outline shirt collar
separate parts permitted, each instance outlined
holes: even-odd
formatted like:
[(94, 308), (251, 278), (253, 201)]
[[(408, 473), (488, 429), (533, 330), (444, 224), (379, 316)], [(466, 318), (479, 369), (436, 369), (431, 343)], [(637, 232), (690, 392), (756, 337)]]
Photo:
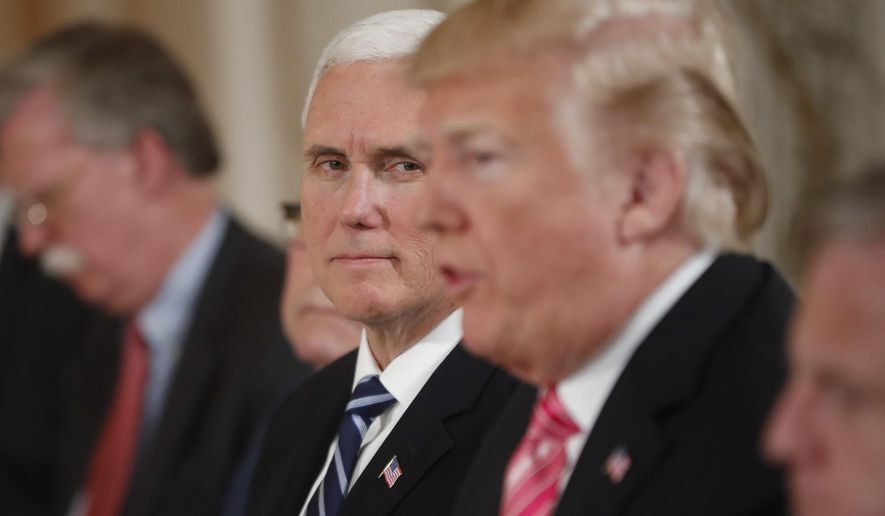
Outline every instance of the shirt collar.
[[(557, 388), (557, 393), (570, 414), (581, 429), (586, 432), (592, 427), (611, 389), (635, 351), (656, 325), (715, 260), (716, 250), (703, 250), (688, 258), (661, 283), (640, 305), (620, 331), (602, 348), (604, 351), (566, 379), (560, 382)], [(604, 392), (603, 396), (587, 398), (587, 393)]]
[(183, 341), (190, 321), (197, 296), (208, 273), (212, 261), (217, 253), (228, 223), (228, 216), (216, 208), (197, 236), (177, 260), (165, 278), (160, 290), (137, 315), (138, 326), (152, 354), (177, 351)]
[(381, 372), (369, 348), (365, 328), (362, 332), (352, 388), (366, 375), (379, 375), (381, 383), (401, 404), (408, 406), (443, 360), (460, 341), (463, 333), (462, 326), (463, 311), (458, 309), (447, 317), (429, 333), (412, 346), (399, 355)]

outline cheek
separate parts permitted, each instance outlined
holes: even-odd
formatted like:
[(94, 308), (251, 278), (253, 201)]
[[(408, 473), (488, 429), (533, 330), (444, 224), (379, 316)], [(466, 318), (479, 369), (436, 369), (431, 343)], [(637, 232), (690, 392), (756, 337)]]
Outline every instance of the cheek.
[(885, 485), (885, 417), (877, 413), (856, 416), (843, 423), (844, 430), (833, 435), (834, 446), (840, 447), (836, 451), (844, 455), (844, 466), (854, 470), (859, 481), (868, 480), (879, 485)]
[(306, 178), (302, 184), (301, 198), (302, 216), (299, 226), (299, 230), (308, 250), (323, 245), (338, 221), (338, 206), (337, 197), (333, 188), (329, 184), (319, 183)]

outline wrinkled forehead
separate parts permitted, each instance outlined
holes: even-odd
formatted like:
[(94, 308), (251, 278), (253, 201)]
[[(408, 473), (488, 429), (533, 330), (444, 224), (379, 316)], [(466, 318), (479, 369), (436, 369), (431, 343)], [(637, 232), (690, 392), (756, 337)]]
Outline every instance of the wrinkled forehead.
[(567, 62), (561, 56), (551, 53), (530, 55), (513, 55), (487, 62), (476, 68), (471, 67), (449, 75), (439, 77), (425, 83), (426, 100), (421, 111), (422, 132), (429, 130), (444, 134), (457, 134), (480, 129), (507, 129), (515, 131), (529, 132), (536, 129), (537, 125), (524, 125), (529, 119), (553, 115), (560, 101), (572, 88)]
[(335, 141), (339, 146), (346, 140), (375, 142), (372, 145), (401, 145), (416, 129), (419, 110), (424, 101), (424, 92), (410, 83), (406, 77), (407, 65), (405, 59), (382, 59), (339, 64), (329, 67), (320, 79), (308, 110), (305, 127), (304, 147)]
[(816, 256), (810, 267), (803, 298), (794, 326), (794, 351), (819, 359), (852, 363), (865, 369), (872, 367), (879, 368), (885, 384), (885, 243), (871, 244), (848, 240), (836, 240), (825, 245)]

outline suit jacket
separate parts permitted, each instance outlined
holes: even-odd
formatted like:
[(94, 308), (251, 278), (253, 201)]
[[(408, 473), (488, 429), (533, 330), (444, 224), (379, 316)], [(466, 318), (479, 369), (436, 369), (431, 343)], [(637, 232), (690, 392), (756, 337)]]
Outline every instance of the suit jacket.
[[(518, 383), (502, 371), (467, 354), (460, 345), (455, 347), (432, 375), (373, 457), (344, 500), (338, 515), (440, 515), (449, 513), (454, 493), (463, 478), (483, 438)], [(252, 488), (249, 514), (275, 516), (298, 514), (314, 482), (325, 466), (329, 446), (335, 437), (350, 396), (357, 355), (355, 350), (333, 363), (309, 380), (289, 398), (278, 413), (267, 434)], [(393, 456), (397, 457), (403, 473), (390, 490), (379, 475)]]
[(17, 235), (13, 228), (0, 227), (0, 238), (5, 239), (0, 264), (0, 514), (29, 515), (45, 515), (50, 511), (57, 479), (57, 452), (60, 435), (62, 374), (77, 351), (82, 332), (96, 312), (79, 302), (68, 288), (44, 275), (36, 262), (23, 256), (17, 248)]
[[(663, 318), (640, 345), (616, 383), (602, 409), (559, 502), (556, 515), (633, 516), (736, 516), (785, 514), (781, 473), (765, 465), (760, 456), (760, 433), (770, 407), (784, 380), (785, 370), (782, 341), (793, 298), (789, 288), (771, 267), (746, 257), (727, 255), (719, 257)], [(483, 448), (460, 492), (454, 514), (498, 515), (503, 475), (510, 457), (526, 429), (536, 396), (535, 388), (525, 386), (518, 389)], [(612, 457), (629, 458), (630, 466), (621, 482), (614, 482), (605, 467)], [(612, 454), (620, 446), (627, 454)]]
[[(199, 294), (192, 320), (153, 439), (141, 453), (135, 468), (125, 509), (128, 516), (190, 515), (217, 515), (230, 478), (256, 427), (282, 388), (295, 376), (309, 374), (309, 367), (296, 361), (283, 336), (277, 314), (286, 261), (281, 253), (250, 235), (232, 219)], [(64, 437), (61, 450), (62, 467), (58, 513), (63, 515), (77, 490), (81, 487), (114, 390), (119, 363), (122, 321), (105, 318), (92, 326), (83, 351), (67, 373), (67, 412), (63, 415)]]

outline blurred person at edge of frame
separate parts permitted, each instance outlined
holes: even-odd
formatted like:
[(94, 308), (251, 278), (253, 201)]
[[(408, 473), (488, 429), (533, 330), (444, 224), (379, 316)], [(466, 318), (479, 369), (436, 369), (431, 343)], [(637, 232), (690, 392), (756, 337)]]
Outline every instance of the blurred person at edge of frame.
[(784, 380), (783, 334), (794, 295), (773, 267), (743, 253), (767, 214), (767, 182), (758, 152), (733, 103), (726, 21), (712, 2), (685, 0), (477, 0), (454, 12), (426, 38), (415, 58), (412, 76), (428, 94), (419, 120), (421, 157), (428, 161), (428, 187), (418, 217), (435, 235), (435, 257), (451, 297), (464, 307), (464, 344), (470, 351), (499, 365), (533, 386), (519, 388), (474, 462), (455, 504), (456, 514), (548, 515), (597, 514), (619, 515), (746, 516), (782, 514), (786, 505), (781, 474), (763, 460), (759, 444), (764, 420)]
[(213, 134), (187, 73), (157, 40), (138, 29), (84, 21), (41, 38), (0, 69), (0, 182), (16, 199), (20, 248), (65, 282), (83, 299), (113, 316), (91, 328), (65, 378), (55, 515), (217, 515), (231, 475), (273, 400), (293, 376), (307, 376), (309, 369), (295, 360), (282, 334), (278, 309), (286, 261), (281, 252), (252, 235), (219, 202), (213, 180), (221, 159)]
[(794, 318), (789, 347), (790, 371), (788, 382), (770, 419), (766, 442), (769, 457), (787, 467), (790, 494), (794, 516), (877, 516), (885, 514), (885, 349), (885, 165), (879, 164), (829, 191), (811, 226), (816, 243), (804, 282), (804, 297)]

